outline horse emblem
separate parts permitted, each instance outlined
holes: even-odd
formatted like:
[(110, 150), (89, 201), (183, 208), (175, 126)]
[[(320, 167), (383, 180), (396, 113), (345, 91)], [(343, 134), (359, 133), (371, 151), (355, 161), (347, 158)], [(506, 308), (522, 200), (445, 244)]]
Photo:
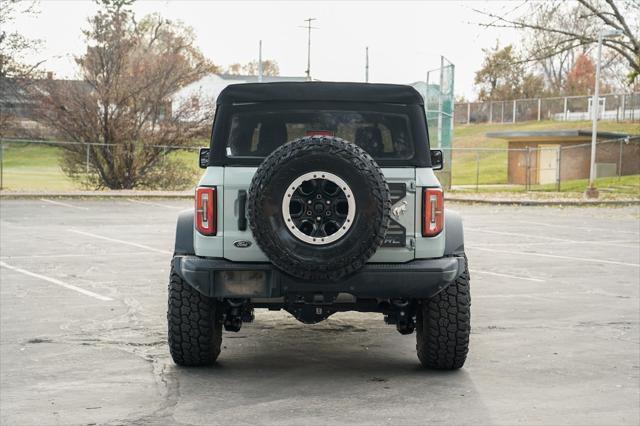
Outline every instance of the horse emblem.
[(405, 200), (398, 205), (392, 209), (392, 214), (399, 220), (400, 216), (405, 214), (407, 210), (407, 201)]

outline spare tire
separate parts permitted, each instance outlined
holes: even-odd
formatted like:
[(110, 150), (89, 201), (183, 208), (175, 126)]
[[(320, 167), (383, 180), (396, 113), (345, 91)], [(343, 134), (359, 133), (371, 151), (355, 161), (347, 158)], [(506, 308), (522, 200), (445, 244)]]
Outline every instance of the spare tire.
[(382, 244), (388, 227), (391, 201), (388, 186), (379, 167), (372, 157), (359, 147), (340, 138), (325, 136), (314, 136), (297, 139), (283, 145), (271, 153), (258, 168), (251, 182), (248, 200), (248, 217), (251, 230), (258, 245), (275, 266), (284, 272), (299, 278), (316, 281), (335, 281), (360, 269)]

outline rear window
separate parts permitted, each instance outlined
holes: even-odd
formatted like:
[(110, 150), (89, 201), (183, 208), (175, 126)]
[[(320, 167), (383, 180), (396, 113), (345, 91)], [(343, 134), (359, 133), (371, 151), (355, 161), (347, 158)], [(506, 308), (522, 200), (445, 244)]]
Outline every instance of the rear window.
[(413, 158), (415, 150), (413, 129), (411, 118), (415, 114), (417, 106), (398, 105), (394, 104), (316, 103), (311, 102), (298, 103), (267, 102), (247, 104), (233, 105), (231, 114), (227, 116), (228, 124), (228, 133), (226, 139), (226, 157), (231, 158), (264, 158), (284, 143), (304, 136), (319, 135), (337, 136), (358, 145), (376, 159), (405, 160)]

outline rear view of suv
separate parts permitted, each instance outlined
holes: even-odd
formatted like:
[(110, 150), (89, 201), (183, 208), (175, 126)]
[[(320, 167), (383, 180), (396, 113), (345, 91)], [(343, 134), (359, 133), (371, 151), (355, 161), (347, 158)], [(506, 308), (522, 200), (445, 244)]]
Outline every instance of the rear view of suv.
[(340, 311), (378, 312), (403, 335), (416, 331), (418, 357), (425, 368), (452, 369), (463, 367), (468, 351), (470, 324), (469, 274), (464, 249), (462, 223), (458, 214), (444, 210), (442, 190), (433, 170), (441, 165), (442, 152), (430, 150), (422, 97), (411, 87), (402, 85), (310, 82), (230, 85), (219, 95), (210, 148), (201, 151), (201, 166), (207, 168), (196, 189), (195, 208), (179, 216), (169, 285), (168, 336), (171, 355), (178, 365), (206, 365), (215, 362), (220, 353), (222, 330), (238, 331), (243, 323), (254, 320), (254, 308), (284, 309), (301, 322), (313, 325)]

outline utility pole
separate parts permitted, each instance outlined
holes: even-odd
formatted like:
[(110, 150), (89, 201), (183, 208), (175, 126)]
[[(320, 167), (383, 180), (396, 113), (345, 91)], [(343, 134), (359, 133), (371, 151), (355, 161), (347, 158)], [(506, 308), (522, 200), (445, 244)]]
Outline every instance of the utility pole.
[(307, 77), (307, 81), (311, 81), (310, 60), (311, 38), (311, 30), (314, 29), (319, 29), (311, 26), (313, 20), (314, 21), (318, 19), (316, 18), (309, 18), (304, 20), (308, 24), (304, 27), (300, 27), (302, 28), (306, 28), (308, 31), (308, 38), (307, 61), (307, 68), (305, 72)]
[(365, 82), (368, 83), (369, 81), (369, 48), (367, 45), (366, 49), (366, 53), (365, 74)]
[(263, 74), (262, 55), (262, 40), (260, 40), (259, 43), (259, 50), (258, 69), (258, 82), (263, 82)]
[(601, 52), (603, 39), (615, 37), (622, 35), (622, 30), (613, 30), (608, 32), (600, 31), (598, 37), (595, 82), (591, 108), (592, 116), (592, 129), (589, 183), (584, 195), (588, 198), (598, 198), (599, 194), (595, 186), (596, 173), (595, 166), (597, 143), (597, 129), (599, 113), (599, 83), (601, 67)]

